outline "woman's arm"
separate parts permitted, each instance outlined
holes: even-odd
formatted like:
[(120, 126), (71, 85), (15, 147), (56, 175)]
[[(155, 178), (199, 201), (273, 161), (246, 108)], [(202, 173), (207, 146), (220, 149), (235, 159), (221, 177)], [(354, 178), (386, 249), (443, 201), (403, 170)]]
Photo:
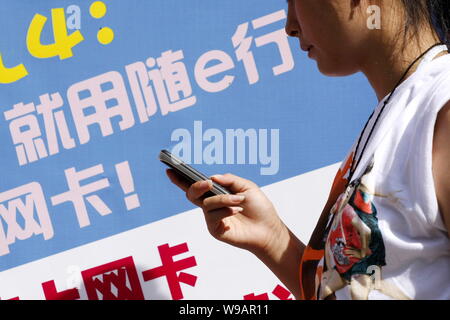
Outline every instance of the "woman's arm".
[(435, 125), (435, 129), (433, 143), (433, 153), (432, 158), (433, 174), (437, 198), (441, 214), (447, 229), (448, 234), (450, 235), (450, 100), (441, 110), (438, 114), (437, 120)]
[(305, 246), (289, 229), (285, 227), (285, 231), (279, 234), (278, 240), (272, 245), (268, 247), (270, 251), (255, 251), (253, 252), (282, 282), (298, 300), (300, 297), (300, 286), (299, 269), (301, 260)]

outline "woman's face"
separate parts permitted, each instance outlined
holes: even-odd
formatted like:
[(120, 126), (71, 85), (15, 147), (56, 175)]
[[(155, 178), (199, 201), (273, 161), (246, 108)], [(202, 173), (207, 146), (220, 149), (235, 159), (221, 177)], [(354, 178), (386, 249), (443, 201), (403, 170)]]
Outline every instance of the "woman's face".
[(286, 33), (291, 36), (299, 38), (302, 50), (308, 51), (309, 57), (317, 61), (318, 67), (323, 74), (331, 76), (342, 76), (360, 72), (362, 60), (371, 49), (370, 41), (373, 31), (367, 28), (367, 20), (369, 16), (366, 12), (368, 7), (362, 5), (368, 0), (288, 0), (288, 18), (286, 24)]

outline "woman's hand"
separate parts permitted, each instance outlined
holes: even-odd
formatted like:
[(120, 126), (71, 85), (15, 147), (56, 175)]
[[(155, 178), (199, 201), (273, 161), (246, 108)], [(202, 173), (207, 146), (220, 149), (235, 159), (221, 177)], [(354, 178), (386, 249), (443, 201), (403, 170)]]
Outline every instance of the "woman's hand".
[[(196, 182), (190, 186), (171, 169), (167, 169), (167, 174), (171, 181), (186, 192), (187, 198), (194, 204), (202, 208), (205, 216), (207, 227), (212, 236), (221, 241), (257, 253), (274, 250), (281, 236), (287, 235), (288, 231), (278, 216), (273, 205), (257, 185), (249, 180), (230, 174), (211, 176), (212, 180)], [(212, 181), (217, 183), (229, 189), (234, 195), (220, 195), (209, 197), (205, 199), (203, 197), (206, 192), (212, 189)]]
[(299, 265), (305, 246), (285, 225), (279, 217), (273, 205), (255, 183), (237, 176), (230, 174), (212, 176), (211, 179), (231, 191), (234, 195), (220, 195), (204, 198), (204, 194), (212, 188), (212, 181), (202, 181), (189, 185), (171, 169), (167, 169), (167, 174), (172, 182), (185, 191), (188, 199), (203, 210), (209, 232), (217, 239), (240, 248), (246, 249), (254, 254), (277, 276), (296, 297), (300, 297), (299, 284)]

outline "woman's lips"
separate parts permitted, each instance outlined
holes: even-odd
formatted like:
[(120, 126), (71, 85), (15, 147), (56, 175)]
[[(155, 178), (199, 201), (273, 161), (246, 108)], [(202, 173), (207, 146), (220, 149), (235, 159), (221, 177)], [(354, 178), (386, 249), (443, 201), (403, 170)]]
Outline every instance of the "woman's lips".
[(301, 49), (306, 52), (308, 52), (314, 47), (311, 45), (307, 45), (301, 44)]
[(309, 46), (307, 50), (308, 52), (308, 57), (311, 58), (312, 56), (312, 49), (314, 48), (311, 44), (310, 48)]
[(312, 45), (307, 45), (301, 44), (301, 49), (306, 52), (308, 52), (308, 57), (312, 58), (311, 57), (311, 50), (315, 47)]

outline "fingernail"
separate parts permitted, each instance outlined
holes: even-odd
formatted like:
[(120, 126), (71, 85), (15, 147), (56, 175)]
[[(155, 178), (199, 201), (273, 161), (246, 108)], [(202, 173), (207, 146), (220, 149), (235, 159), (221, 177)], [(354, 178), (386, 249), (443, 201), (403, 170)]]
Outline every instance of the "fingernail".
[(231, 201), (237, 203), (238, 203), (244, 200), (245, 198), (245, 196), (243, 195), (231, 195), (230, 198)]
[(203, 188), (210, 187), (208, 186), (212, 185), (212, 181), (210, 180), (205, 180), (200, 182), (200, 187)]
[(218, 178), (219, 179), (223, 177), (223, 175), (217, 174), (210, 177)]
[(233, 209), (235, 213), (239, 213), (243, 211), (244, 209), (241, 207), (234, 207)]

